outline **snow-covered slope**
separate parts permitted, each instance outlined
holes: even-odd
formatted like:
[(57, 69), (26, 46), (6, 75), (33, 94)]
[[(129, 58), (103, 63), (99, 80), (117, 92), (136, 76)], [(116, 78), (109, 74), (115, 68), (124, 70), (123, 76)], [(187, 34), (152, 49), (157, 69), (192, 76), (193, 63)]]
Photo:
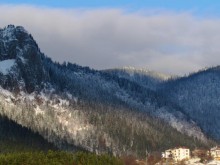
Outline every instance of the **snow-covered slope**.
[(7, 59), (9, 60), (0, 61), (0, 73), (4, 74), (2, 75), (7, 75), (11, 69), (15, 64), (15, 59)]
[(74, 146), (78, 146), (90, 151), (99, 153), (108, 152), (120, 155), (125, 154), (132, 154), (144, 157), (146, 149), (151, 150), (159, 150), (178, 145), (192, 146), (206, 146), (211, 143), (195, 122), (184, 113), (179, 105), (175, 104), (162, 95), (158, 94), (157, 89), (160, 84), (164, 82), (164, 77), (155, 73), (131, 69), (126, 69), (122, 72), (112, 73), (115, 71), (98, 71), (85, 67), (74, 64), (68, 63), (61, 64), (55, 63), (41, 52), (31, 35), (26, 32), (22, 27), (16, 27), (12, 25), (0, 30), (0, 64), (4, 64), (7, 61), (15, 61), (9, 68), (2, 67), (6, 74), (0, 74), (0, 114), (7, 116), (11, 119), (22, 125), (40, 133), (44, 137), (62, 149), (66, 143)]
[(4, 29), (0, 29), (0, 59), (1, 63), (0, 72), (0, 84), (4, 87), (13, 90), (14, 92), (20, 90), (24, 90), (29, 93), (39, 89), (39, 87), (42, 83), (42, 82), (46, 81), (47, 77), (45, 73), (42, 61), (43, 56), (38, 47), (36, 43), (31, 36), (23, 27), (10, 25)]

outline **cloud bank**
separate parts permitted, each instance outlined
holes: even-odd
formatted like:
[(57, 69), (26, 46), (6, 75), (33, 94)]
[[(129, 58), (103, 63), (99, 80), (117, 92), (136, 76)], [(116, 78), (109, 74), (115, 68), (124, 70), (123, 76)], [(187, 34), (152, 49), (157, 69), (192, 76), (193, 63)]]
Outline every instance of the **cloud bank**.
[(206, 18), (202, 19), (197, 17), (190, 13), (175, 13), (163, 11), (157, 12), (146, 12), (142, 11), (136, 12), (127, 12), (121, 9), (87, 9), (70, 9), (66, 10), (62, 9), (53, 9), (40, 7), (20, 5), (21, 6), (0, 5), (0, 27), (4, 27), (9, 24), (22, 25), (32, 34), (42, 51), (54, 60), (59, 62), (68, 61), (97, 69), (103, 69), (127, 66), (132, 66), (140, 68), (146, 68), (153, 70), (171, 74), (186, 74), (205, 67), (220, 65), (220, 19), (216, 19)]

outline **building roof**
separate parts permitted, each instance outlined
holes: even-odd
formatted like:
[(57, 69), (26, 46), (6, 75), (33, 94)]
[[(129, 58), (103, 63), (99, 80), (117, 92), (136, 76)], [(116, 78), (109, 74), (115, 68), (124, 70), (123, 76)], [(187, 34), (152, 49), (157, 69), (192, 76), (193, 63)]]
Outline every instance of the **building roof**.
[(216, 146), (210, 149), (212, 151), (216, 150), (220, 150), (220, 146)]
[(171, 149), (165, 150), (165, 152), (168, 152), (173, 150), (182, 149), (190, 149), (186, 147), (176, 147)]
[(184, 146), (181, 146), (179, 147), (172, 148), (175, 149), (190, 149)]

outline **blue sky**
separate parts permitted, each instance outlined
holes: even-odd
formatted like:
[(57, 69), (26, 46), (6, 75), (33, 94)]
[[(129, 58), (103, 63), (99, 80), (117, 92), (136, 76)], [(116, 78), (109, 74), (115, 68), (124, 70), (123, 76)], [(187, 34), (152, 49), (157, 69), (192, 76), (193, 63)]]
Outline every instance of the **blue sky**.
[(61, 8), (126, 8), (130, 10), (147, 9), (163, 9), (176, 11), (193, 10), (201, 14), (205, 12), (205, 13), (210, 14), (216, 14), (216, 13), (220, 7), (220, 1), (218, 0), (164, 0), (31, 0), (27, 1), (23, 0), (1, 0), (1, 2), (0, 3), (5, 4), (26, 4), (43, 6)]

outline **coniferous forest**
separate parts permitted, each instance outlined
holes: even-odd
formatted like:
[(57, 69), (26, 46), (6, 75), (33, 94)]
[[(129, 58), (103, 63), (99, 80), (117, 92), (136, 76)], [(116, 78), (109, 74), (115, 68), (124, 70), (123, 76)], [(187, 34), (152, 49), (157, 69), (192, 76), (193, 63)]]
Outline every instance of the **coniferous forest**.
[(26, 164), (37, 163), (42, 164), (51, 162), (55, 164), (69, 163), (82, 164), (113, 164), (123, 163), (122, 157), (131, 155), (140, 159), (146, 157), (146, 150), (150, 153), (158, 152), (177, 146), (186, 146), (191, 149), (198, 148), (207, 148), (217, 144), (220, 139), (218, 114), (220, 89), (219, 66), (183, 77), (167, 77), (161, 74), (144, 70), (140, 70), (132, 68), (112, 69), (99, 71), (67, 62), (61, 64), (54, 61), (41, 52), (35, 40), (23, 27), (10, 25), (0, 30), (0, 65), (5, 67), (0, 69), (0, 159), (6, 164), (15, 163)]

